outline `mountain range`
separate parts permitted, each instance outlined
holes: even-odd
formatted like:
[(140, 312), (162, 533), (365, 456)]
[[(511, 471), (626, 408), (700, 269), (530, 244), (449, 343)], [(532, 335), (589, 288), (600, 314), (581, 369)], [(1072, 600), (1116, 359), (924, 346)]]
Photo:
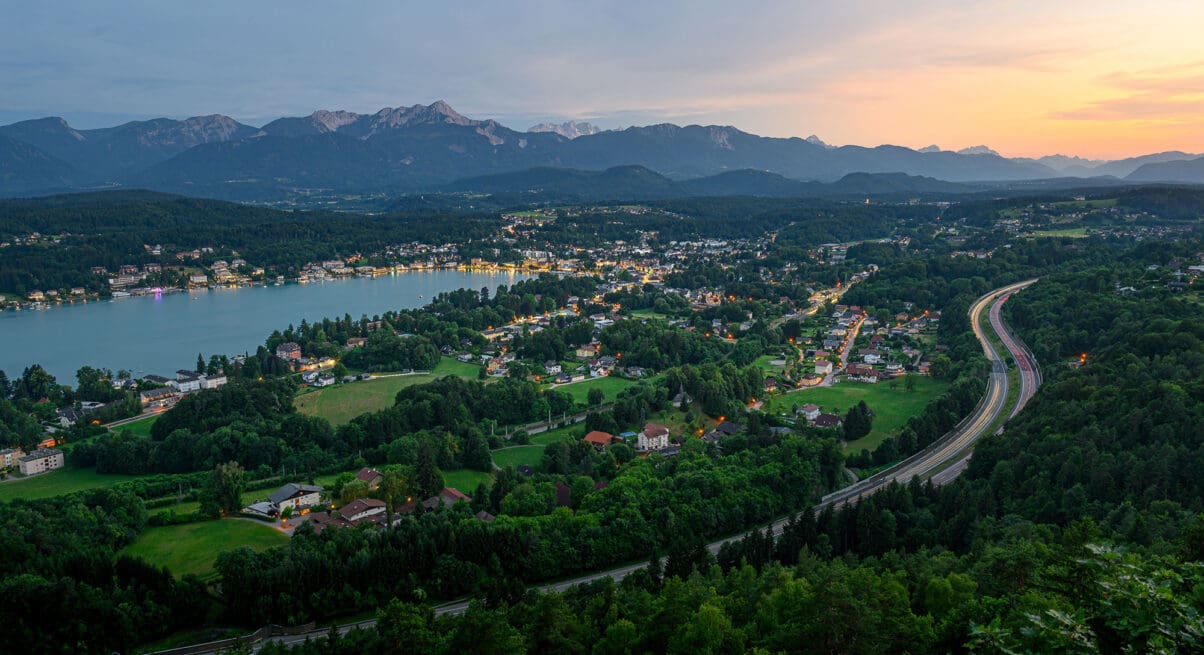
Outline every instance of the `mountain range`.
[(78, 130), (54, 116), (0, 126), (0, 195), (26, 195), (73, 189), (135, 187), (238, 200), (273, 201), (317, 191), (335, 194), (398, 194), (462, 188), (456, 181), (526, 171), (531, 178), (552, 169), (570, 169), (567, 178), (580, 179), (584, 172), (636, 166), (678, 185), (673, 192), (708, 187), (688, 180), (749, 171), (774, 174), (776, 179), (758, 178), (757, 186), (775, 194), (788, 189), (812, 189), (803, 182), (838, 183), (851, 174), (902, 174), (909, 185), (923, 178), (954, 183), (1107, 176), (1141, 181), (1204, 183), (1204, 159), (1182, 152), (1159, 153), (1120, 161), (1102, 162), (1058, 155), (1039, 159), (1004, 158), (984, 145), (953, 152), (933, 147), (917, 150), (896, 146), (832, 146), (819, 139), (761, 137), (731, 127), (663, 124), (604, 131), (586, 123), (541, 124), (521, 133), (492, 120), (468, 119), (441, 100), (432, 104), (383, 109), (373, 114), (322, 110), (303, 117), (284, 117), (255, 128), (222, 115), (136, 121), (109, 128)]

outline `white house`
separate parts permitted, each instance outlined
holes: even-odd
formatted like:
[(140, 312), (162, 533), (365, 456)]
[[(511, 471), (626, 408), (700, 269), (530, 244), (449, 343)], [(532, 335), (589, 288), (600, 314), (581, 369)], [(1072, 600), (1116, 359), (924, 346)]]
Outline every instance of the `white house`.
[(808, 421), (815, 421), (821, 413), (820, 407), (814, 404), (806, 404), (800, 408), (801, 415)]
[(318, 486), (290, 483), (283, 486), (276, 491), (269, 495), (269, 501), (281, 511), (288, 507), (296, 509), (313, 506), (319, 504), (322, 487)]
[(336, 383), (336, 378), (332, 375), (322, 375), (315, 380), (313, 384), (314, 386), (319, 388), (323, 387), (330, 386)]
[(655, 450), (661, 450), (667, 448), (669, 444), (669, 429), (664, 425), (653, 423), (647, 423), (637, 437), (637, 449), (642, 451)]
[(550, 375), (556, 375), (562, 372), (562, 367), (559, 363), (555, 361), (550, 360), (544, 363), (545, 371)]
[(20, 474), (28, 476), (47, 472), (64, 466), (64, 455), (62, 451), (55, 449), (38, 449), (18, 459)]
[(227, 377), (223, 374), (217, 374), (212, 376), (200, 376), (199, 379), (202, 389), (215, 389), (227, 384)]
[(815, 373), (818, 375), (827, 375), (832, 373), (833, 369), (833, 365), (831, 361), (825, 360), (818, 360), (815, 365)]
[(341, 508), (338, 512), (346, 521), (353, 523), (380, 516), (386, 512), (386, 505), (384, 501), (373, 499), (358, 499)]
[(202, 381), (201, 376), (185, 370), (179, 370), (176, 375), (176, 379), (168, 382), (168, 385), (173, 387), (181, 393), (188, 393), (200, 390), (202, 387)]

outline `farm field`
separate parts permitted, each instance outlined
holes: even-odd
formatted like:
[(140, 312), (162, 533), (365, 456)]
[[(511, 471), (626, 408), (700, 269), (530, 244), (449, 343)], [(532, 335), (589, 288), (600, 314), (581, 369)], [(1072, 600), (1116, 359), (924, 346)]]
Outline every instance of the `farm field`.
[(843, 382), (830, 387), (816, 387), (773, 397), (766, 403), (765, 412), (771, 414), (790, 413), (794, 407), (810, 403), (818, 405), (825, 412), (844, 414), (855, 404), (863, 400), (874, 414), (872, 431), (866, 437), (847, 443), (845, 451), (854, 453), (864, 449), (872, 450), (886, 438), (902, 427), (908, 419), (922, 412), (929, 402), (944, 392), (949, 383), (917, 376), (915, 391), (906, 391), (901, 381), (894, 390), (886, 383), (871, 384), (851, 382)]
[(302, 414), (324, 417), (334, 425), (343, 424), (364, 413), (379, 410), (393, 405), (397, 392), (406, 387), (425, 383), (450, 375), (475, 379), (479, 369), (477, 365), (463, 363), (444, 356), (437, 367), (430, 373), (400, 374), (363, 381), (343, 384), (298, 395), (293, 403)]
[(90, 468), (77, 468), (68, 466), (57, 470), (22, 479), (0, 482), (0, 501), (10, 501), (16, 499), (37, 499), (51, 497), (83, 490), (113, 486), (119, 483), (135, 479), (138, 476), (117, 474), (101, 474)]
[(125, 548), (123, 552), (140, 557), (157, 566), (165, 566), (177, 577), (189, 574), (204, 576), (212, 572), (213, 565), (219, 552), (245, 546), (258, 551), (288, 543), (288, 536), (267, 524), (252, 520), (234, 519), (224, 519), (172, 526), (147, 528), (134, 543)]

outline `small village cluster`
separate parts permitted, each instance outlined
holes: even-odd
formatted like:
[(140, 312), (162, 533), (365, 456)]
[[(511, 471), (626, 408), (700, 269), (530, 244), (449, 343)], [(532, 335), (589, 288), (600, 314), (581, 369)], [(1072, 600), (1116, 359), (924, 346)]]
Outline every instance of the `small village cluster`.
[[(459, 502), (471, 502), (471, 497), (453, 488), (445, 487), (437, 494), (421, 500), (407, 498), (395, 508), (393, 516), (389, 516), (387, 502), (378, 498), (357, 498), (340, 506), (325, 496), (323, 486), (288, 482), (270, 494), (267, 498), (250, 504), (241, 511), (246, 514), (272, 520), (280, 520), (282, 525), (308, 523), (317, 534), (328, 528), (345, 528), (371, 524), (383, 528), (403, 516), (419, 512), (430, 512), (442, 507), (450, 507)], [(370, 494), (379, 492), (384, 475), (374, 468), (363, 467), (355, 475), (355, 479), (363, 483)], [(491, 522), (495, 517), (481, 510), (476, 516), (483, 521)]]

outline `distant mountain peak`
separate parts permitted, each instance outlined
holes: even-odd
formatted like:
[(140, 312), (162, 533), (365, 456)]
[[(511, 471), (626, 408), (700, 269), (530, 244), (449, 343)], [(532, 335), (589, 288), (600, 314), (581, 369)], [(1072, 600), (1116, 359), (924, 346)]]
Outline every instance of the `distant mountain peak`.
[(958, 150), (956, 154), (967, 155), (990, 155), (999, 156), (998, 152), (984, 145), (977, 145)]
[(362, 115), (342, 110), (331, 111), (327, 110), (317, 110), (311, 114), (309, 118), (315, 125), (328, 132), (333, 132), (346, 125), (353, 123), (361, 118)]
[(474, 121), (458, 113), (444, 101), (440, 100), (428, 105), (417, 104), (410, 107), (384, 108), (372, 116), (369, 133), (423, 124), (437, 124), (442, 123), (466, 126), (473, 126), (480, 125), (482, 121)]
[(570, 120), (559, 124), (551, 123), (540, 123), (529, 128), (526, 132), (541, 133), (555, 133), (569, 139), (574, 139), (583, 136), (587, 136), (599, 133), (601, 129), (587, 122), (579, 122)]
[(834, 149), (836, 146), (829, 144), (816, 135), (812, 134), (805, 139), (806, 142), (828, 149)]
[(938, 153), (943, 150), (937, 145), (933, 144), (919, 149), (916, 151), (923, 153)]

